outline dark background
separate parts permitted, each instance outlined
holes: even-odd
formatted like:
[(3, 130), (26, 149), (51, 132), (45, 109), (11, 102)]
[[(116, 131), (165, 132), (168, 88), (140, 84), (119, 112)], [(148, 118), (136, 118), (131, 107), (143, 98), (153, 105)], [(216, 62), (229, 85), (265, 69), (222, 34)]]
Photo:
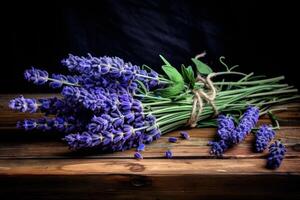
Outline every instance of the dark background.
[(140, 65), (145, 63), (159, 70), (161, 61), (157, 55), (162, 54), (174, 65), (179, 67), (181, 63), (190, 64), (190, 58), (205, 50), (207, 54), (205, 61), (210, 64), (215, 71), (222, 69), (217, 59), (224, 54), (229, 64), (240, 64), (239, 70), (246, 72), (252, 71), (270, 76), (285, 75), (290, 83), (299, 87), (298, 74), (298, 41), (296, 31), (299, 25), (298, 14), (296, 3), (286, 2), (266, 2), (262, 4), (258, 1), (198, 1), (176, 0), (137, 1), (129, 0), (103, 0), (98, 3), (85, 1), (80, 3), (68, 2), (28, 2), (24, 3), (12, 2), (2, 6), (1, 18), (2, 50), (0, 86), (0, 92), (35, 92), (50, 91), (45, 87), (41, 88), (30, 84), (23, 80), (23, 70), (31, 66), (35, 66), (46, 69), (50, 72), (67, 72), (60, 64), (60, 60), (69, 54), (84, 55), (88, 52), (98, 56), (108, 55), (121, 57), (127, 61)]

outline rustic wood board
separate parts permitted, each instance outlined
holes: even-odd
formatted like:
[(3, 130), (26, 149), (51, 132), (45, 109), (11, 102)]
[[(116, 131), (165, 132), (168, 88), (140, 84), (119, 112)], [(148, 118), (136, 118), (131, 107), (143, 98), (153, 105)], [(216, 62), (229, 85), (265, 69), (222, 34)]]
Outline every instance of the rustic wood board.
[[(202, 198), (219, 199), (263, 199), (267, 198), (278, 199), (300, 199), (300, 106), (299, 102), (288, 104), (289, 110), (276, 113), (280, 120), (281, 129), (277, 131), (277, 138), (281, 139), (288, 149), (285, 159), (278, 170), (269, 170), (265, 168), (267, 152), (259, 153), (254, 153), (252, 149), (254, 136), (250, 134), (244, 142), (227, 151), (223, 159), (216, 159), (209, 154), (208, 141), (214, 138), (216, 129), (212, 128), (193, 129), (187, 130), (191, 136), (191, 140), (180, 140), (176, 143), (167, 143), (168, 136), (178, 136), (180, 131), (174, 131), (164, 136), (159, 140), (147, 146), (143, 153), (144, 159), (140, 160), (133, 159), (134, 150), (130, 150), (111, 154), (103, 154), (96, 152), (71, 152), (60, 139), (61, 135), (57, 133), (31, 132), (20, 131), (15, 128), (16, 121), (30, 116), (27, 114), (14, 112), (8, 109), (7, 104), (9, 99), (19, 95), (15, 94), (1, 94), (0, 100), (0, 194), (3, 199), (21, 198), (26, 199), (134, 199), (198, 199)], [(173, 149), (174, 159), (164, 159), (164, 153), (167, 149)], [(260, 118), (260, 123), (270, 123), (268, 118), (264, 116)], [(24, 95), (30, 97), (49, 96), (49, 94)], [(39, 113), (33, 116), (39, 117)]]

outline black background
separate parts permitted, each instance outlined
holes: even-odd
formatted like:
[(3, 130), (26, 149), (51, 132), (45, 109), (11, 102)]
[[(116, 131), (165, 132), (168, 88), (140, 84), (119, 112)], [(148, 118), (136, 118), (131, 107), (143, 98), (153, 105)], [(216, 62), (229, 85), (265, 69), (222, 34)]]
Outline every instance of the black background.
[(181, 63), (190, 64), (190, 58), (203, 51), (207, 51), (207, 56), (204, 60), (216, 71), (223, 69), (218, 62), (218, 58), (223, 55), (227, 57), (227, 62), (232, 65), (236, 64), (240, 65), (239, 71), (253, 72), (270, 76), (285, 75), (290, 83), (299, 87), (298, 74), (298, 47), (297, 30), (299, 25), (298, 14), (296, 3), (286, 2), (266, 2), (262, 4), (261, 1), (204, 1), (170, 0), (143, 1), (123, 0), (104, 0), (102, 1), (84, 1), (79, 3), (54, 1), (30, 2), (21, 3), (13, 2), (2, 6), (1, 21), (2, 58), (1, 63), (0, 92), (38, 92), (49, 91), (46, 86), (41, 88), (30, 84), (23, 80), (23, 71), (30, 66), (35, 66), (46, 69), (50, 72), (58, 72), (65, 73), (66, 71), (60, 64), (60, 60), (69, 54), (84, 55), (88, 53), (99, 56), (107, 55), (120, 57), (135, 64), (147, 64), (159, 70), (161, 61), (157, 55), (162, 54), (175, 66), (179, 67)]

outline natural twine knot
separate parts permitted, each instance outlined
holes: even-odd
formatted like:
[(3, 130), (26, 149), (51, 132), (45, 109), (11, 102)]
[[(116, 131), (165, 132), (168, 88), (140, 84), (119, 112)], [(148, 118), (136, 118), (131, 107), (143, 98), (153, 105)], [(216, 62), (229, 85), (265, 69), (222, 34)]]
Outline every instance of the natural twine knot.
[(210, 91), (206, 93), (201, 88), (199, 89), (194, 89), (193, 91), (194, 95), (193, 102), (192, 110), (190, 118), (187, 123), (188, 126), (192, 127), (196, 127), (197, 123), (198, 120), (203, 110), (203, 99), (212, 106), (212, 107), (214, 111), (214, 115), (218, 115), (218, 111), (214, 103), (215, 98), (217, 93), (212, 81), (211, 80), (212, 77), (216, 75), (215, 73), (210, 73), (206, 78), (206, 79), (199, 75), (197, 76), (196, 81), (197, 82), (204, 83), (204, 84)]

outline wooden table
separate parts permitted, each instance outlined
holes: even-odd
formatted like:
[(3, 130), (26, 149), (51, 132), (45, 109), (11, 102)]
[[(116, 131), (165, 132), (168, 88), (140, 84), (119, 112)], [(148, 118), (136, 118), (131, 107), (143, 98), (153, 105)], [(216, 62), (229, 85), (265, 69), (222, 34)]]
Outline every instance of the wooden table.
[[(275, 199), (300, 199), (300, 103), (293, 103), (291, 109), (277, 114), (280, 119), (281, 128), (277, 133), (277, 138), (281, 138), (288, 150), (281, 167), (276, 170), (269, 170), (265, 168), (266, 162), (266, 153), (252, 153), (253, 136), (249, 135), (244, 142), (227, 151), (223, 159), (214, 159), (209, 153), (207, 142), (215, 136), (216, 130), (212, 128), (194, 129), (188, 131), (191, 136), (191, 140), (180, 140), (176, 144), (166, 142), (169, 136), (178, 136), (178, 130), (164, 136), (159, 140), (146, 147), (143, 160), (137, 160), (133, 159), (134, 150), (102, 155), (98, 153), (75, 153), (70, 151), (61, 140), (59, 133), (27, 132), (16, 130), (15, 125), (16, 121), (28, 117), (28, 114), (17, 113), (9, 110), (7, 106), (8, 99), (18, 95), (1, 94), (0, 99), (0, 199), (7, 199), (17, 198), (22, 199), (115, 199), (119, 198), (126, 199), (199, 199), (203, 198), (216, 199), (264, 199), (268, 198)], [(164, 159), (164, 153), (170, 147), (174, 153), (174, 159)], [(262, 117), (259, 123), (270, 122), (266, 117)]]

